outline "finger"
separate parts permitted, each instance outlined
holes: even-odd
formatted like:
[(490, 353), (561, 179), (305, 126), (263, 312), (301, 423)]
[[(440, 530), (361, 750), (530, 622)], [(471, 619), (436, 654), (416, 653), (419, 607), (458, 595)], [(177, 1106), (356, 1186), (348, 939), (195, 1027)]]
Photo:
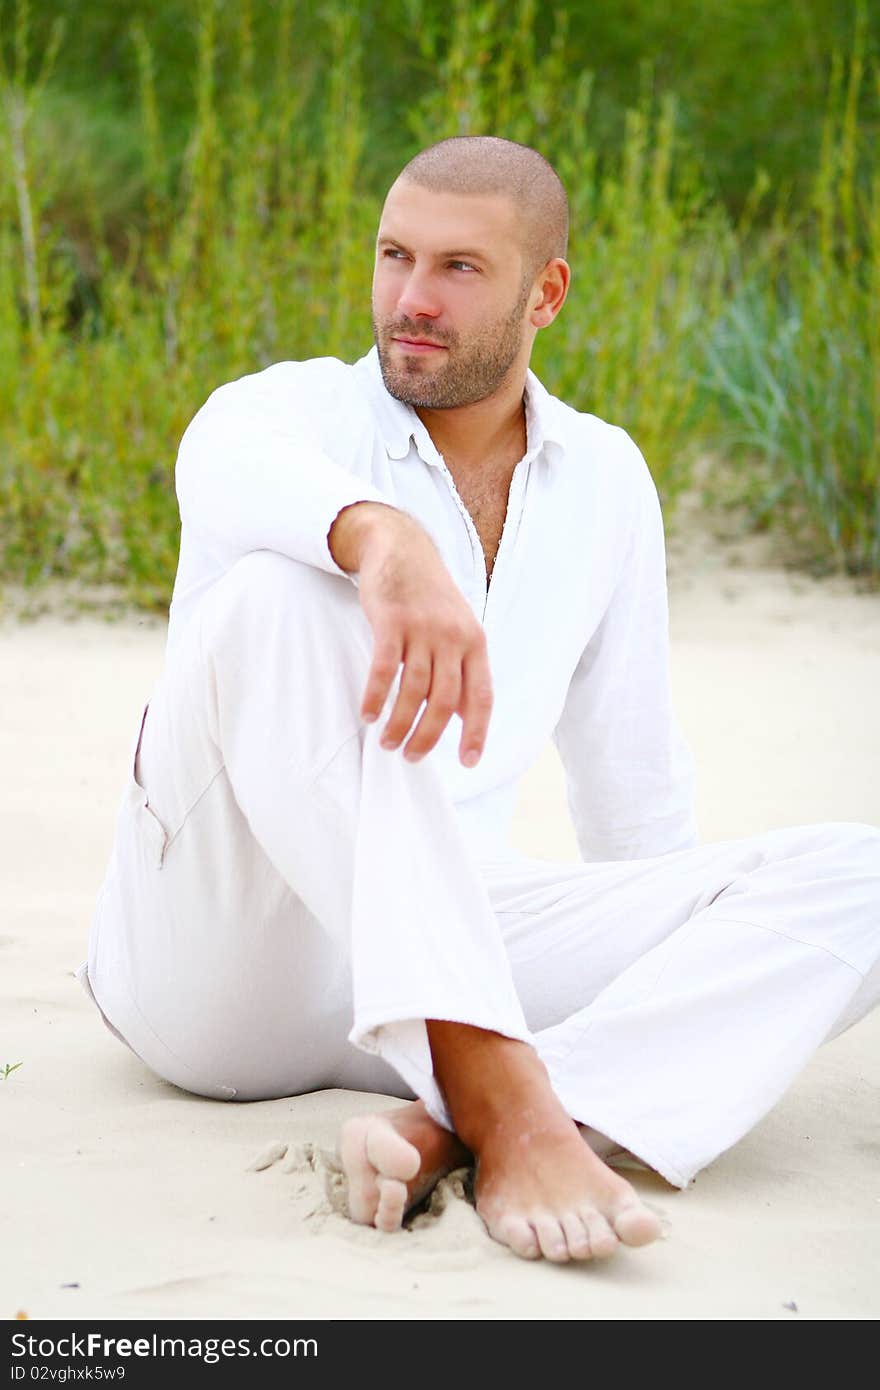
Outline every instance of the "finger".
[(466, 766), (474, 766), (483, 751), (493, 704), (493, 689), (487, 649), (484, 640), (465, 657), (462, 668), (462, 696), (460, 710), (463, 726), (459, 752), (462, 763)]
[(376, 639), (372, 661), (361, 705), (361, 715), (369, 723), (378, 718), (383, 708), (393, 681), (399, 668), (402, 657), (402, 644), (398, 638)]
[(460, 703), (462, 680), (461, 659), (441, 665), (435, 660), (426, 706), (404, 751), (404, 756), (412, 762), (422, 757), (434, 747)]
[(396, 748), (408, 732), (422, 703), (426, 697), (431, 685), (432, 665), (430, 648), (413, 646), (405, 650), (403, 658), (403, 671), (396, 700), (380, 741), (383, 748)]

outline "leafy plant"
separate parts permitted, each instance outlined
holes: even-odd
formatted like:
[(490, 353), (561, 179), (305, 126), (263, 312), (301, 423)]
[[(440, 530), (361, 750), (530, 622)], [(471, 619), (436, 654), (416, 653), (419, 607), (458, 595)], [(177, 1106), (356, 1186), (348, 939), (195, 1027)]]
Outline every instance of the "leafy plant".
[[(67, 99), (51, 76), (80, 36), (32, 18), (28, 0), (14, 0), (0, 68), (0, 572), (31, 585), (57, 577), (109, 585), (144, 608), (167, 610), (177, 560), (178, 520), (172, 473), (176, 448), (188, 420), (216, 385), (281, 359), (333, 355), (352, 361), (371, 346), (369, 307), (374, 237), (392, 144), (402, 163), (425, 144), (454, 133), (492, 133), (536, 145), (558, 169), (570, 195), (572, 290), (560, 320), (537, 339), (533, 365), (553, 392), (628, 429), (645, 453), (668, 509), (689, 482), (695, 455), (727, 449), (756, 522), (785, 526), (828, 564), (879, 576), (880, 182), (871, 162), (866, 21), (862, 19), (848, 64), (839, 57), (832, 68), (824, 138), (808, 209), (792, 208), (785, 186), (756, 170), (753, 194), (735, 225), (709, 187), (676, 100), (657, 93), (654, 69), (642, 67), (639, 93), (613, 142), (597, 143), (596, 92), (601, 82), (575, 60), (578, 15), (564, 7), (548, 13), (535, 0), (456, 2), (402, 0), (409, 85), (404, 119), (389, 132), (388, 113), (366, 97), (375, 72), (377, 34), (390, 35), (395, 16), (330, 0), (313, 14), (286, 0), (271, 8), (197, 0), (174, 42), (189, 55), (190, 125), (169, 127), (151, 26), (131, 24), (124, 49), (137, 82), (139, 109), (139, 167), (129, 173), (142, 202), (124, 223), (108, 216), (100, 179), (86, 178), (75, 238), (58, 210), (71, 146), (44, 136)], [(151, 22), (167, 47), (171, 10), (164, 2)], [(118, 7), (103, 16), (121, 44)]]

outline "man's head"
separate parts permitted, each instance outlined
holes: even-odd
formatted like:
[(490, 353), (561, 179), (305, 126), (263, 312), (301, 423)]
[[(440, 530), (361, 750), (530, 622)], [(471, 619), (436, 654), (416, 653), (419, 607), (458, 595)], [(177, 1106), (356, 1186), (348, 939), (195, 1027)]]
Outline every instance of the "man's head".
[[(565, 191), (552, 166), (532, 148), (495, 137), (454, 137), (425, 149), (406, 165), (387, 195), (378, 230), (373, 288), (373, 327), (386, 389), (397, 398), (417, 407), (440, 409), (470, 404), (492, 394), (512, 372), (526, 367), (536, 332), (555, 318), (567, 293), (570, 273), (567, 263), (568, 206)], [(400, 339), (428, 341), (432, 346), (418, 350)]]

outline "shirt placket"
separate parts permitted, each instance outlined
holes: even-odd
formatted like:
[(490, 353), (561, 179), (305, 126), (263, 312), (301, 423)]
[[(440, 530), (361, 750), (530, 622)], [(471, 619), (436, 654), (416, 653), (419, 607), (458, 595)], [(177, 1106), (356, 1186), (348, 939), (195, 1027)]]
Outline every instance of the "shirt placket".
[(503, 585), (501, 578), (509, 564), (509, 556), (515, 544), (522, 516), (523, 501), (533, 454), (528, 453), (517, 464), (511, 477), (504, 523), (493, 568), (492, 580), (490, 584), (481, 540), (470, 514), (459, 494), (453, 478), (441, 455), (437, 456), (436, 466), (440, 468), (467, 529), (471, 547), (474, 579), (482, 588), (482, 624), (487, 629), (490, 604), (494, 613), (503, 599)]
[(459, 494), (453, 478), (442, 457), (438, 453), (435, 463), (445, 480), (466, 528), (471, 548), (471, 555), (473, 570), (473, 579), (476, 585), (481, 585), (483, 594), (485, 594), (488, 586), (485, 560), (479, 536), (469, 512)]

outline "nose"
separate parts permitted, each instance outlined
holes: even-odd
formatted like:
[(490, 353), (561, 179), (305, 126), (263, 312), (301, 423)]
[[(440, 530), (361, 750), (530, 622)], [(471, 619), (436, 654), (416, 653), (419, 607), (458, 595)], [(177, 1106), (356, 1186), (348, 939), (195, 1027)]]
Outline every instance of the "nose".
[(424, 269), (413, 266), (405, 277), (398, 299), (398, 311), (409, 318), (427, 317), (432, 318), (438, 317), (442, 310), (436, 287), (432, 282), (431, 276)]

